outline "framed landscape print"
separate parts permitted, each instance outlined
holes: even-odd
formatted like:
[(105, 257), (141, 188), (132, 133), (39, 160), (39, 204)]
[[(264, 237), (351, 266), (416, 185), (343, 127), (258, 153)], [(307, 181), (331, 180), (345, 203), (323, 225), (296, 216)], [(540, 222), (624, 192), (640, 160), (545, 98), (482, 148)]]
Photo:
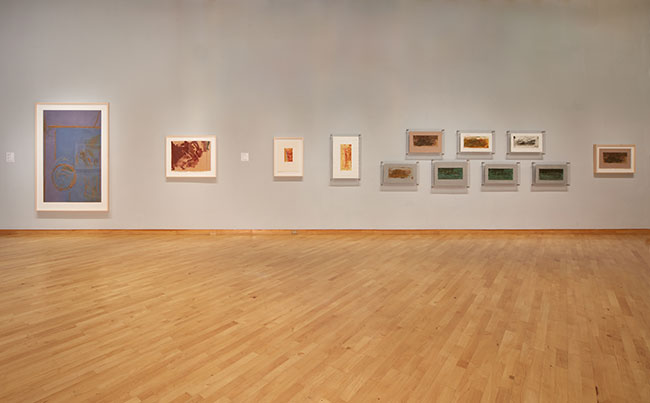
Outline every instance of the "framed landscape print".
[(533, 154), (540, 155), (544, 154), (545, 136), (545, 131), (507, 131), (508, 149), (508, 154)]
[(381, 169), (382, 174), (381, 179), (381, 185), (384, 186), (418, 186), (418, 162), (412, 163), (393, 163), (381, 162)]
[(520, 164), (518, 162), (508, 163), (492, 163), (482, 162), (482, 186), (511, 186), (516, 187), (519, 183), (519, 168)]
[(331, 135), (331, 180), (360, 180), (360, 135)]
[(166, 177), (216, 177), (217, 154), (216, 149), (216, 136), (168, 136), (166, 139)]
[(432, 188), (445, 187), (465, 188), (469, 187), (469, 161), (432, 161)]
[(458, 154), (479, 154), (484, 155), (493, 154), (494, 132), (492, 131), (457, 131), (458, 141)]
[(440, 157), (444, 154), (443, 149), (444, 130), (420, 130), (408, 129), (406, 133), (407, 149), (406, 154), (407, 158), (414, 159), (419, 158), (426, 159), (434, 157)]
[(304, 160), (303, 151), (303, 137), (274, 137), (274, 177), (302, 177), (303, 175)]
[(593, 147), (594, 174), (631, 174), (635, 173), (635, 145), (595, 145)]
[(569, 185), (569, 162), (557, 163), (538, 163), (532, 162), (532, 171), (533, 175), (532, 182), (532, 186), (546, 186), (565, 187)]
[(108, 211), (109, 105), (108, 103), (36, 103), (36, 211)]

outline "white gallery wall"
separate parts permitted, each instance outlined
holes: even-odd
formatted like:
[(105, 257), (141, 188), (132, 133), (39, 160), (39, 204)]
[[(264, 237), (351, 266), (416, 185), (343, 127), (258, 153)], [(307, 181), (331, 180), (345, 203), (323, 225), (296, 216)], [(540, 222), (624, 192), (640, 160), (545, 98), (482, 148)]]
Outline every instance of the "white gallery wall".
[[(61, 228), (200, 228), (218, 229), (333, 228), (650, 228), (650, 2), (646, 0), (390, 0), (0, 0), (0, 229)], [(420, 185), (415, 192), (380, 191), (379, 162), (405, 160), (405, 130), (409, 128), (445, 128), (445, 159), (455, 159), (455, 131), (463, 128), (496, 130), (496, 161), (506, 160), (505, 130), (547, 130), (546, 161), (571, 161), (571, 184), (567, 192), (531, 192), (530, 161), (523, 160), (519, 192), (481, 192), (480, 161), (471, 161), (471, 186), (467, 194), (431, 194), (429, 161), (420, 162)], [(110, 211), (106, 213), (36, 213), (34, 206), (34, 106), (35, 102), (110, 102)], [(164, 165), (166, 135), (215, 134), (218, 140), (218, 180), (166, 180)], [(329, 134), (362, 133), (362, 180), (358, 187), (329, 186)], [(631, 178), (594, 178), (592, 163), (592, 144), (637, 144), (637, 173)], [(272, 136), (304, 136), (305, 162), (303, 181), (273, 181)], [(15, 152), (15, 163), (4, 162), (6, 152)], [(250, 153), (250, 162), (239, 161), (242, 151)]]

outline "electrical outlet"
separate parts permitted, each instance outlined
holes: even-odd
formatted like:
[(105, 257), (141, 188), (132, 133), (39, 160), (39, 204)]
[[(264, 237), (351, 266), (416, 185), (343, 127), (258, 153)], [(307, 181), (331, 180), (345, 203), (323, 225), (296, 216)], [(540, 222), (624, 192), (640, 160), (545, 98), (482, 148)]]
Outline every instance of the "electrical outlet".
[(241, 155), (241, 160), (242, 162), (246, 162), (249, 161), (249, 153), (245, 152), (242, 152)]
[(15, 156), (14, 152), (6, 152), (6, 162), (9, 163), (15, 163)]

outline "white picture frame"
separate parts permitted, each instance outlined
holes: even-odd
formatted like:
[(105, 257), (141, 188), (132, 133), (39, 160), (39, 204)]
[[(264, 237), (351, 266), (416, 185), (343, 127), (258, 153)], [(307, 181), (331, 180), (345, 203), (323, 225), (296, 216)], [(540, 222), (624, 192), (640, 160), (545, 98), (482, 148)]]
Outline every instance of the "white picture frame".
[(35, 103), (35, 211), (87, 211), (107, 212), (109, 208), (109, 103)]
[(494, 139), (495, 141), (494, 131), (462, 131), (457, 131), (458, 143), (458, 154), (463, 155), (479, 154), (483, 156), (494, 154)]
[(299, 178), (304, 176), (304, 139), (301, 137), (274, 137), (273, 141), (274, 147), (274, 158), (273, 177), (292, 177)]
[(634, 174), (636, 170), (636, 146), (633, 144), (619, 144), (617, 145), (593, 144), (593, 154), (594, 174)]
[(165, 142), (165, 167), (166, 177), (175, 178), (205, 178), (216, 177), (217, 165), (217, 140), (215, 135), (201, 135), (189, 136), (167, 136)]
[(352, 181), (361, 179), (360, 154), (361, 138), (360, 134), (349, 135), (341, 134), (332, 134), (330, 137), (331, 164), (330, 177), (331, 180), (348, 180)]
[(508, 148), (507, 149), (507, 154), (514, 155), (526, 155), (541, 156), (545, 154), (546, 135), (546, 131), (522, 130), (516, 131), (508, 131), (506, 132)]

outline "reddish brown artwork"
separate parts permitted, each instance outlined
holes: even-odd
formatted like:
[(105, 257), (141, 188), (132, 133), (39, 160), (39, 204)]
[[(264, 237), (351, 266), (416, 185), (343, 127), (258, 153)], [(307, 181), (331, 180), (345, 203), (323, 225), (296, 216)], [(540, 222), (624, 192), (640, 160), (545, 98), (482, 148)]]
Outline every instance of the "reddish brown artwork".
[(441, 141), (443, 133), (440, 131), (409, 131), (409, 148), (408, 152), (413, 154), (442, 153), (442, 141)]
[(293, 162), (293, 148), (284, 148), (284, 162)]
[(203, 171), (211, 171), (211, 163), (210, 159), (211, 155), (210, 150), (210, 141), (171, 141), (171, 167), (172, 171), (188, 171), (192, 172)]
[(436, 135), (414, 135), (413, 138), (413, 144), (417, 147), (432, 147), (437, 145), (438, 141), (438, 136)]

